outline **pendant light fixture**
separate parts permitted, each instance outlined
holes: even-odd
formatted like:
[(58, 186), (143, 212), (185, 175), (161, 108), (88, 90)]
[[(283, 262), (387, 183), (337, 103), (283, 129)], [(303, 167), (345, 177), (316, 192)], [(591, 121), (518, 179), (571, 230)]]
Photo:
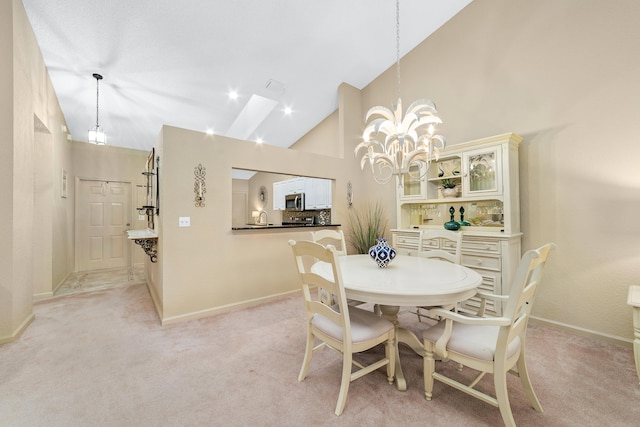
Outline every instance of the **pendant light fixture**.
[(444, 148), (446, 144), (444, 137), (434, 134), (436, 125), (443, 123), (438, 115), (435, 104), (431, 101), (426, 99), (418, 99), (408, 107), (405, 118), (402, 117), (402, 104), (400, 96), (400, 23), (399, 0), (396, 0), (396, 75), (397, 102), (393, 107), (394, 111), (382, 106), (375, 106), (368, 111), (365, 120), (366, 124), (363, 134), (363, 141), (355, 149), (355, 156), (362, 149), (366, 149), (361, 160), (361, 170), (368, 161), (375, 180), (381, 184), (387, 184), (395, 175), (398, 179), (398, 184), (402, 186), (402, 174), (408, 174), (412, 179), (421, 180), (427, 175), (432, 159), (438, 160), (439, 150)]
[(103, 129), (99, 125), (99, 81), (103, 79), (102, 75), (95, 73), (94, 72), (93, 76), (96, 80), (96, 122), (95, 126), (91, 128), (88, 132), (88, 141), (97, 145), (106, 145), (106, 135)]

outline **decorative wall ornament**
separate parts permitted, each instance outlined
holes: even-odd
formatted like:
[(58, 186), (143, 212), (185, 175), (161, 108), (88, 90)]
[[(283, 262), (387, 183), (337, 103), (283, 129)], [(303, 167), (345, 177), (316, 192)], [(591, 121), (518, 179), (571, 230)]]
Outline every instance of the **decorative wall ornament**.
[(61, 197), (63, 198), (67, 198), (68, 194), (68, 179), (67, 172), (64, 168), (62, 169), (61, 170), (61, 180), (60, 185)]
[(195, 204), (196, 207), (205, 207), (205, 199), (204, 194), (206, 194), (206, 168), (200, 164), (194, 168), (195, 181), (194, 182)]
[(265, 186), (261, 186), (259, 189), (259, 191), (258, 195), (259, 201), (262, 205), (263, 207), (267, 205), (268, 201), (268, 191)]
[(347, 183), (347, 199), (348, 207), (351, 208), (353, 203), (353, 194), (352, 183), (353, 182), (349, 181)]

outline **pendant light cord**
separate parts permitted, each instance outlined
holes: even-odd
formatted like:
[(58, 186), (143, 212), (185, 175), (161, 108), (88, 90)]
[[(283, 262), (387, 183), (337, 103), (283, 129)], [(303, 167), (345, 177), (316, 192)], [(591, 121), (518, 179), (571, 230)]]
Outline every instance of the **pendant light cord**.
[(399, 0), (396, 0), (396, 60), (397, 82), (397, 99), (400, 99), (400, 15)]
[(100, 78), (96, 77), (96, 128), (99, 128), (99, 79)]
[(96, 80), (96, 128), (99, 128), (99, 81), (103, 78), (102, 75), (98, 74), (99, 73), (94, 73), (93, 76)]

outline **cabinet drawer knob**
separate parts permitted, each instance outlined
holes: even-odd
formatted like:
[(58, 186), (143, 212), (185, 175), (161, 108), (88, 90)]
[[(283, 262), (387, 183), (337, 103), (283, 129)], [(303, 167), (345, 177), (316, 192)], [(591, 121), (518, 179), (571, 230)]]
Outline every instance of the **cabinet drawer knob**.
[(482, 263), (482, 259), (477, 259), (476, 262), (477, 265), (481, 265)]

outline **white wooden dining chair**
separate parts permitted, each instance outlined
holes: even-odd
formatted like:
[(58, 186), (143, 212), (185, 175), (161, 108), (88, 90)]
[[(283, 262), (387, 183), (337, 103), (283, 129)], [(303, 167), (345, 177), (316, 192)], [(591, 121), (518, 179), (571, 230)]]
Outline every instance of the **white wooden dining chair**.
[[(551, 249), (555, 247), (552, 242), (537, 249), (526, 252), (521, 259), (508, 295), (493, 295), (480, 292), (476, 295), (484, 301), (488, 298), (507, 302), (502, 317), (470, 317), (443, 309), (431, 310), (444, 320), (423, 333), (424, 355), (424, 376), (425, 396), (428, 401), (432, 399), (434, 380), (442, 382), (494, 406), (498, 407), (506, 426), (515, 426), (507, 391), (507, 371), (520, 377), (523, 387), (535, 410), (539, 412), (544, 411), (532, 387), (526, 364), (525, 339), (528, 320), (539, 283)], [(435, 360), (436, 356), (445, 361), (451, 361), (479, 371), (479, 375), (468, 385), (435, 371)], [(486, 373), (492, 373), (496, 398), (474, 388)]]
[[(463, 232), (459, 231), (454, 231), (443, 229), (425, 229), (420, 232), (419, 246), (417, 255), (426, 258), (430, 258), (437, 259), (457, 264), (461, 264), (461, 251)], [(416, 307), (416, 314), (420, 323), (423, 317), (432, 317), (427, 314), (430, 307)]]
[[(310, 232), (312, 241), (326, 246), (330, 244), (335, 246), (337, 255), (347, 255), (347, 246), (345, 237), (342, 230), (326, 229), (319, 230)], [(328, 305), (333, 305), (337, 302), (335, 296), (327, 294), (327, 291), (321, 291), (321, 296), (320, 294), (321, 301)], [(364, 303), (356, 300), (348, 299), (348, 304), (356, 306)]]
[(311, 240), (314, 242), (319, 243), (325, 246), (329, 244), (333, 245), (336, 249), (337, 255), (347, 255), (346, 241), (344, 234), (342, 230), (326, 229), (322, 229), (320, 230), (311, 232)]
[[(307, 336), (304, 360), (297, 380), (303, 381), (307, 374), (313, 352), (325, 347), (335, 350), (342, 355), (342, 379), (335, 414), (340, 415), (344, 409), (350, 382), (386, 365), (387, 382), (392, 385), (395, 374), (395, 328), (393, 324), (369, 311), (348, 305), (346, 298), (336, 249), (330, 244), (326, 247), (314, 242), (289, 240), (302, 284), (306, 313)], [(385, 357), (366, 366), (355, 360), (354, 354), (368, 350), (380, 344), (385, 344)], [(304, 261), (304, 257), (313, 257), (320, 261), (331, 264), (333, 280), (328, 280), (310, 271)], [(320, 301), (311, 290), (312, 286), (325, 289), (338, 298), (335, 306), (328, 306)], [(315, 345), (315, 338), (319, 339), (321, 344)], [(352, 373), (354, 364), (358, 369)]]

